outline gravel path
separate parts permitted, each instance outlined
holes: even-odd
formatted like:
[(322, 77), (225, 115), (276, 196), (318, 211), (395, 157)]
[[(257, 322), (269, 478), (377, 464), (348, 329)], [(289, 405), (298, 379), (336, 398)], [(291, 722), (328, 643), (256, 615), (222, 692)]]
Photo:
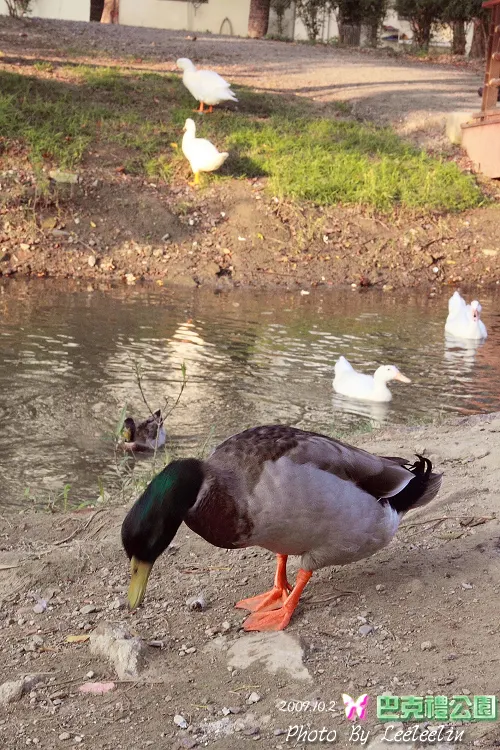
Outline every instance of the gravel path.
[(383, 53), (334, 49), (330, 47), (256, 40), (199, 34), (194, 42), (183, 32), (122, 26), (111, 27), (88, 23), (36, 20), (16, 22), (3, 17), (0, 21), (0, 49), (6, 57), (22, 50), (23, 55), (87, 56), (90, 52), (94, 61), (96, 52), (115, 57), (139, 56), (148, 67), (173, 71), (177, 57), (187, 56), (200, 65), (210, 65), (232, 81), (266, 91), (292, 91), (320, 102), (347, 101), (352, 102), (358, 114), (382, 121), (403, 124), (406, 130), (418, 129), (456, 109), (476, 109), (479, 105), (477, 90), (482, 80), (481, 70), (464, 65), (434, 64), (412, 60), (389, 58)]

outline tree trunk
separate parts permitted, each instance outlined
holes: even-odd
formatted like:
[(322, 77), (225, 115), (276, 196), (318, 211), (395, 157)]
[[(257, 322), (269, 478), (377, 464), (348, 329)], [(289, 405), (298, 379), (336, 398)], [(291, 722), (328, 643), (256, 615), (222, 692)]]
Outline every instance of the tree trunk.
[(474, 26), (473, 35), (469, 57), (479, 59), (484, 59), (486, 55), (486, 44), (488, 35), (487, 28), (488, 28), (486, 23), (479, 19), (474, 19)]
[(432, 21), (428, 21), (427, 19), (412, 19), (411, 26), (413, 33), (413, 39), (414, 43), (419, 49), (428, 50), (431, 38), (432, 26)]
[(119, 0), (104, 0), (104, 7), (103, 12), (101, 18), (101, 23), (108, 24), (113, 24), (118, 23), (119, 7)]
[(248, 27), (248, 35), (252, 38), (261, 38), (265, 36), (268, 30), (270, 9), (270, 4), (271, 0), (251, 0), (250, 7)]
[(455, 21), (451, 23), (452, 27), (453, 34), (452, 47), (452, 54), (457, 55), (465, 55), (466, 49), (466, 42), (465, 21)]
[(339, 43), (349, 46), (360, 46), (361, 29), (361, 24), (343, 23), (339, 23)]

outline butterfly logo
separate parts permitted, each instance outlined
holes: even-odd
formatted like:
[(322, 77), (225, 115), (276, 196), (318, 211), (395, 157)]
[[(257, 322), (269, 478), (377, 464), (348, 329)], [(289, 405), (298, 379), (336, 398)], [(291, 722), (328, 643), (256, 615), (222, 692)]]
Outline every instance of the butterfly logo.
[(344, 703), (346, 716), (348, 720), (355, 721), (357, 715), (361, 721), (365, 718), (369, 696), (366, 694), (361, 695), (356, 701), (346, 694), (342, 694), (342, 698)]

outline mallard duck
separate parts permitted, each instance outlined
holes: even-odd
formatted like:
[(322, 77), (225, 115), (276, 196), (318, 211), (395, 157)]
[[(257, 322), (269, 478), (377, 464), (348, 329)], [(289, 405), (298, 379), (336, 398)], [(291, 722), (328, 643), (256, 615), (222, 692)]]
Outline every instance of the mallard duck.
[(411, 383), (410, 379), (405, 376), (393, 365), (380, 366), (373, 375), (366, 375), (355, 370), (345, 357), (341, 356), (334, 366), (335, 376), (333, 382), (333, 388), (338, 393), (353, 398), (378, 402), (389, 402), (392, 398), (392, 394), (387, 385), (388, 381), (395, 380), (406, 383)]
[(213, 112), (213, 106), (225, 101), (238, 101), (231, 89), (229, 84), (216, 72), (208, 70), (197, 70), (195, 66), (189, 58), (181, 58), (176, 61), (177, 67), (183, 70), (183, 84), (196, 100), (200, 102), (199, 112), (204, 112), (204, 104), (209, 105), (209, 112)]
[[(366, 558), (387, 545), (395, 534), (402, 516), (411, 509), (425, 505), (435, 497), (441, 485), (442, 475), (434, 473), (429, 459), (418, 456), (414, 463), (403, 458), (381, 457), (322, 435), (283, 425), (256, 427), (232, 436), (217, 447), (206, 461), (191, 458), (173, 461), (155, 477), (129, 511), (122, 524), (122, 543), (131, 563), (131, 579), (128, 594), (130, 608), (136, 608), (143, 601), (149, 575), (155, 561), (167, 548), (183, 521), (193, 531), (215, 546), (228, 549), (258, 546), (277, 554), (277, 567), (273, 588), (264, 594), (240, 601), (235, 606), (252, 612), (243, 625), (245, 630), (282, 630), (288, 624), (304, 588), (315, 570), (332, 565), (343, 565)], [(301, 566), (294, 587), (288, 583), (286, 572), (288, 555), (301, 555)]]
[(188, 118), (185, 123), (182, 144), (182, 150), (189, 162), (194, 175), (194, 183), (198, 185), (200, 172), (209, 172), (218, 170), (229, 156), (229, 152), (218, 152), (217, 148), (207, 139), (196, 138), (196, 125), (192, 119)]
[(132, 417), (125, 418), (122, 430), (123, 449), (135, 452), (141, 452), (155, 450), (163, 446), (166, 440), (166, 433), (163, 426), (163, 419), (159, 409), (145, 420), (137, 425)]
[(487, 339), (487, 330), (484, 324), (480, 319), (480, 315), (482, 308), (479, 302), (475, 300), (468, 305), (458, 292), (456, 290), (448, 302), (448, 314), (445, 326), (445, 332), (457, 338), (473, 340)]

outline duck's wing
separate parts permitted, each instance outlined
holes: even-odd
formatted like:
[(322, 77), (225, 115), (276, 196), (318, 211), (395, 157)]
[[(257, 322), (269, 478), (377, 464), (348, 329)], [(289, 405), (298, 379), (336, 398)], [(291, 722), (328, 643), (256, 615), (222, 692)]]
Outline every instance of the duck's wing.
[(238, 101), (231, 89), (230, 84), (215, 71), (205, 70), (199, 70), (197, 74), (200, 92), (204, 94), (207, 97), (216, 95), (222, 99), (220, 100), (230, 99), (234, 101)]
[(253, 428), (231, 437), (218, 446), (208, 460), (209, 464), (235, 470), (245, 476), (247, 491), (251, 492), (258, 480), (266, 462), (276, 461), (284, 455), (297, 464), (311, 464), (320, 469), (352, 483), (377, 499), (391, 498), (402, 492), (415, 476), (410, 467), (412, 463), (402, 458), (385, 458), (316, 433), (308, 432), (284, 425), (272, 425)]
[(161, 410), (157, 410), (145, 420), (138, 425), (136, 429), (136, 441), (141, 442), (147, 442), (151, 440), (155, 440), (159, 430), (163, 424), (163, 419), (161, 414)]

